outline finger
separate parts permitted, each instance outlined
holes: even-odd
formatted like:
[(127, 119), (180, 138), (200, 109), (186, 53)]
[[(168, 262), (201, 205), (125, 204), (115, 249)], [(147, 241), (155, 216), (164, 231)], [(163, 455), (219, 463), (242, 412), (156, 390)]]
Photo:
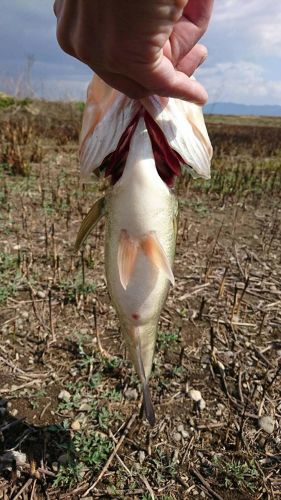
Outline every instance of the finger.
[(211, 15), (213, 7), (214, 0), (189, 0), (187, 4), (183, 10), (183, 16), (187, 18), (191, 22), (199, 28), (202, 34), (206, 31)]
[(166, 86), (163, 90), (159, 89), (160, 90), (155, 93), (161, 96), (176, 98), (188, 101), (200, 105), (204, 105), (208, 99), (208, 95), (206, 91), (202, 85), (197, 81), (191, 79), (183, 73), (179, 71), (175, 71), (175, 75), (171, 83), (170, 89)]
[(95, 68), (95, 72), (109, 85), (123, 93), (132, 99), (140, 99), (149, 95), (152, 95), (154, 92), (146, 88), (136, 81), (129, 77), (114, 73), (104, 71), (100, 71)]
[(58, 17), (61, 11), (62, 7), (63, 0), (55, 0), (54, 4), (53, 5), (53, 10), (56, 17)]
[(203, 86), (196, 81), (191, 79), (183, 72), (175, 69), (171, 61), (164, 56), (160, 60), (158, 66), (149, 72), (144, 72), (141, 76), (141, 82), (143, 86), (149, 90), (150, 94), (154, 94), (167, 97), (172, 97), (187, 100), (199, 104), (204, 104), (207, 100), (208, 96)]
[(204, 45), (196, 44), (187, 55), (180, 60), (176, 66), (176, 70), (180, 71), (189, 76), (193, 75), (195, 71), (206, 59), (208, 54), (207, 49)]
[(78, 6), (76, 0), (56, 0), (54, 6), (54, 10), (57, 17), (57, 39), (60, 46), (65, 52), (74, 57), (79, 58), (76, 52), (75, 45), (75, 41), (73, 41), (73, 36), (75, 33), (75, 24), (78, 17)]
[(175, 25), (172, 33), (169, 39), (170, 45), (166, 43), (165, 54), (173, 63), (176, 66), (179, 61), (187, 54), (203, 35), (207, 27), (212, 10), (213, 0), (190, 0), (184, 10), (183, 15)]

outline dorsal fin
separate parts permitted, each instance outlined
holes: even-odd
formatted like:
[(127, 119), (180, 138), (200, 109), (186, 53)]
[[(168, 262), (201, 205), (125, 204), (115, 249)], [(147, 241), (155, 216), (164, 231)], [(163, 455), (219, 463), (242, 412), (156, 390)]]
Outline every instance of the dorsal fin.
[(76, 238), (75, 245), (75, 250), (78, 251), (81, 246), (94, 228), (100, 219), (104, 215), (105, 209), (105, 199), (104, 197), (97, 200), (87, 214), (83, 220), (80, 227)]
[(170, 281), (173, 286), (175, 283), (173, 273), (169, 262), (165, 252), (154, 231), (152, 231), (145, 235), (142, 239), (140, 243), (141, 248), (150, 261), (160, 270), (165, 273), (167, 277)]

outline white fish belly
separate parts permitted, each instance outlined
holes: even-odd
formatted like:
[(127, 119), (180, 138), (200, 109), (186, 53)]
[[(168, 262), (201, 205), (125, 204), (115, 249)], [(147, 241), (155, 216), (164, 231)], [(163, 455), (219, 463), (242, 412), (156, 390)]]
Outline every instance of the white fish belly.
[[(143, 187), (138, 190), (134, 189), (119, 194), (118, 200), (113, 198), (109, 204), (109, 210), (107, 238), (111, 242), (106, 245), (107, 277), (108, 285), (112, 299), (119, 313), (135, 326), (144, 325), (159, 316), (168, 290), (169, 282), (164, 272), (158, 270), (143, 252), (139, 250), (134, 271), (126, 289), (121, 285), (117, 261), (118, 247), (121, 231), (126, 230), (132, 239), (139, 240), (151, 231), (155, 233), (165, 252), (171, 265), (173, 261), (175, 244), (174, 239), (174, 216), (172, 207), (173, 203), (172, 196), (167, 190), (164, 194), (150, 193), (148, 197)], [(142, 199), (138, 199), (140, 193)]]

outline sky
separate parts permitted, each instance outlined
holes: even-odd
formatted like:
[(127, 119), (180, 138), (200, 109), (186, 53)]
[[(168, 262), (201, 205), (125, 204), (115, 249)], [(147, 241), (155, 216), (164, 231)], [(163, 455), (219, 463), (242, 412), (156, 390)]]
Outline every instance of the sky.
[[(216, 0), (210, 26), (202, 41), (207, 47), (209, 55), (207, 60), (197, 72), (195, 77), (203, 83), (209, 93), (209, 102), (232, 102), (246, 104), (281, 104), (281, 8), (278, 0)], [(64, 53), (56, 43), (56, 20), (53, 14), (53, 0), (0, 0), (1, 11), (0, 24), (0, 90), (12, 93), (33, 93), (46, 99), (84, 99), (87, 85), (92, 73), (85, 65)]]

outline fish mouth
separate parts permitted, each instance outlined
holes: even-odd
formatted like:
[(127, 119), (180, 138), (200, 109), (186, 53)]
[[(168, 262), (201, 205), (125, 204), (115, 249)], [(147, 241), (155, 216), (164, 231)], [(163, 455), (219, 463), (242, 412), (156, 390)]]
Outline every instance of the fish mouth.
[(129, 124), (120, 139), (117, 147), (115, 151), (107, 156), (99, 167), (100, 171), (104, 171), (105, 177), (111, 176), (111, 183), (114, 185), (122, 176), (125, 166), (129, 150), (131, 139), (134, 133), (140, 118), (143, 117), (151, 141), (156, 168), (159, 176), (168, 187), (172, 187), (176, 178), (181, 174), (181, 164), (185, 163), (181, 156), (169, 146), (167, 139), (159, 126), (145, 109), (141, 107)]

